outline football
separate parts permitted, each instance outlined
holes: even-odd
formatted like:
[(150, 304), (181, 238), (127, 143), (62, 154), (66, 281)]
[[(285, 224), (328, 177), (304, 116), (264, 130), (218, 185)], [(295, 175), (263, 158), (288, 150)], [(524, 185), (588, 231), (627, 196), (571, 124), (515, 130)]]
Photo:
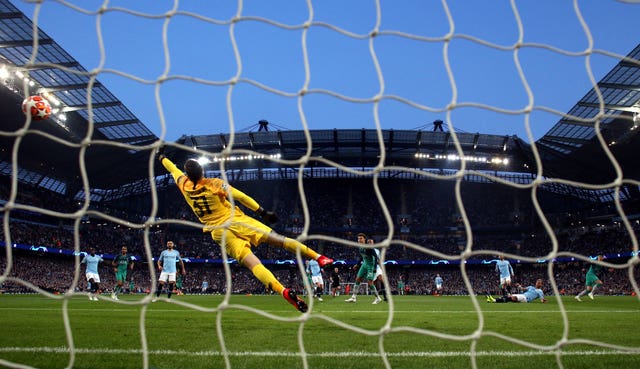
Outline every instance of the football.
[(52, 112), (52, 108), (49, 102), (45, 98), (35, 95), (37, 96), (31, 96), (25, 99), (22, 104), (22, 110), (25, 115), (30, 116), (33, 120), (38, 121), (48, 119)]

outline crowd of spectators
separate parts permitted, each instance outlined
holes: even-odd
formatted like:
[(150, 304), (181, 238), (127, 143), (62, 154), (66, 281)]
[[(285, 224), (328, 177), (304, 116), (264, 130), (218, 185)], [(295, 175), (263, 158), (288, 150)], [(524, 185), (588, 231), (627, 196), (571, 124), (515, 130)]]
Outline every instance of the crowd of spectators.
[[(353, 242), (357, 232), (366, 232), (379, 243), (387, 239), (392, 226), (392, 240), (384, 252), (385, 260), (410, 261), (458, 259), (464, 251), (467, 259), (493, 259), (498, 252), (526, 257), (545, 258), (552, 252), (555, 238), (559, 254), (568, 252), (584, 255), (600, 253), (625, 255), (632, 250), (631, 236), (621, 223), (613, 221), (615, 214), (596, 214), (603, 224), (590, 223), (581, 214), (594, 214), (593, 204), (587, 211), (583, 200), (557, 200), (558, 194), (544, 193), (540, 195), (540, 205), (554, 228), (554, 234), (550, 235), (542, 228), (528, 191), (502, 185), (462, 182), (460, 205), (456, 200), (453, 181), (380, 181), (381, 202), (377, 197), (371, 180), (314, 179), (305, 182), (304, 194), (309, 216), (309, 233)], [(147, 244), (152, 256), (157, 257), (168, 240), (173, 240), (184, 258), (217, 260), (222, 258), (220, 247), (197, 226), (195, 218), (174, 187), (167, 187), (158, 192), (160, 223), (148, 222), (149, 205), (139, 199), (128, 202), (135, 205), (129, 210), (103, 203), (90, 206), (97, 212), (77, 218), (53, 216), (17, 208), (2, 213), (10, 218), (8, 234), (0, 227), (0, 238), (13, 243), (85, 251), (91, 246), (102, 254), (115, 254), (125, 245), (131, 253), (146, 261)], [(234, 185), (252, 196), (263, 206), (276, 212), (281, 220), (273, 226), (279, 233), (294, 237), (300, 234), (304, 225), (304, 211), (296, 181), (271, 181), (267, 187), (264, 183), (242, 182)], [(11, 275), (47, 290), (62, 292), (70, 288), (85, 289), (82, 272), (78, 284), (72, 287), (76, 266), (74, 257), (53, 257), (43, 254), (16, 253)], [(445, 294), (468, 294), (460, 269), (453, 266), (427, 266), (421, 265), (408, 268), (388, 265), (388, 280), (393, 287), (401, 275), (411, 293), (430, 294), (436, 272), (445, 279)], [(81, 207), (81, 203), (59, 194), (21, 184), (16, 203), (72, 214)], [(185, 291), (200, 291), (202, 282), (207, 279), (210, 293), (225, 293), (225, 273), (220, 263), (196, 263), (188, 264)], [(553, 277), (564, 291), (574, 291), (582, 287), (583, 266), (576, 263), (557, 263)], [(354, 245), (315, 239), (304, 241), (317, 250), (337, 260), (353, 262), (359, 259)], [(496, 289), (495, 277), (488, 266), (470, 266), (467, 272), (475, 293)], [(263, 293), (264, 289), (243, 269), (231, 264), (233, 293)], [(282, 265), (273, 269), (282, 283), (302, 289), (301, 279), (296, 266)], [(280, 248), (261, 246), (254, 251), (263, 260), (290, 260), (296, 257)], [(536, 264), (518, 264), (519, 278), (526, 284), (538, 277), (545, 277), (547, 272)], [(626, 272), (619, 270), (611, 275), (612, 284), (606, 293), (629, 293), (631, 289)], [(133, 275), (137, 291), (145, 291), (151, 286), (148, 264), (140, 263)], [(29, 287), (13, 282), (6, 282), (4, 290), (28, 291)], [(4, 182), (0, 187), (0, 198), (5, 204), (10, 194), (8, 184)], [(113, 275), (105, 265), (105, 286), (113, 286)], [(354, 277), (347, 267), (341, 271), (343, 281), (352, 281)], [(471, 234), (466, 233), (462, 216), (464, 212), (471, 227)], [(111, 222), (98, 214), (117, 216), (123, 222)], [(640, 227), (638, 221), (632, 221), (633, 231), (637, 237)], [(194, 221), (194, 226), (188, 226), (171, 220)], [(388, 209), (391, 219), (387, 220), (382, 208)], [(610, 212), (611, 205), (599, 207)], [(562, 208), (553, 205), (562, 203)]]
[[(403, 294), (429, 295), (434, 293), (434, 279), (437, 273), (444, 279), (443, 295), (459, 295), (499, 293), (499, 280), (494, 264), (463, 265), (472, 290), (468, 291), (460, 265), (421, 266), (409, 268), (390, 265), (386, 267), (386, 275), (393, 294), (398, 294), (398, 281), (401, 277), (404, 282)], [(71, 257), (54, 256), (27, 252), (13, 252), (10, 280), (5, 281), (1, 288), (4, 293), (29, 293), (35, 291), (26, 282), (51, 293), (64, 293), (68, 291), (87, 292), (87, 285), (84, 275), (84, 266)], [(554, 263), (551, 277), (547, 269), (547, 264), (514, 264), (515, 277), (513, 282), (528, 286), (540, 277), (546, 280), (545, 289), (547, 294), (552, 294), (550, 281), (552, 277), (561, 294), (573, 295), (584, 289), (584, 276), (589, 263), (581, 262)], [(225, 294), (227, 287), (226, 271), (221, 264), (187, 263), (186, 268), (187, 273), (183, 283), (183, 292), (192, 293)], [(244, 268), (234, 264), (229, 266), (232, 293), (241, 294), (263, 294), (269, 292)], [(628, 270), (624, 268), (605, 272), (600, 278), (605, 282), (600, 294), (619, 295), (630, 295), (633, 291), (628, 275)], [(140, 262), (128, 276), (128, 280), (133, 281), (133, 290), (129, 290), (129, 285), (125, 284), (125, 291), (132, 293), (150, 293), (152, 280), (148, 263)], [(303, 279), (297, 265), (270, 266), (277, 278), (286, 285), (304, 291)], [(110, 260), (106, 260), (99, 268), (103, 293), (110, 293), (116, 284), (113, 269), (110, 265)], [(356, 273), (350, 266), (338, 266), (341, 280), (345, 286), (354, 282)], [(2, 256), (0, 261), (3, 273), (7, 267), (6, 257)], [(203, 291), (202, 286), (205, 280), (209, 286)], [(75, 272), (78, 271), (78, 278), (74, 284)], [(636, 267), (635, 275), (639, 274), (640, 268)]]

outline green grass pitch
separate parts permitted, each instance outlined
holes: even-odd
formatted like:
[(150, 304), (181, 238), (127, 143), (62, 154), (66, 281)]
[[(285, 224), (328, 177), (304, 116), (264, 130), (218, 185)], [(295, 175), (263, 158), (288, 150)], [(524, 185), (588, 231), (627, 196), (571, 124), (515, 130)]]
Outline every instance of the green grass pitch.
[[(143, 368), (146, 359), (149, 368), (304, 368), (306, 363), (308, 368), (472, 368), (472, 352), (478, 368), (559, 368), (640, 368), (640, 334), (636, 324), (640, 305), (635, 297), (601, 296), (579, 303), (570, 296), (563, 299), (568, 325), (564, 321), (558, 299), (553, 298), (546, 304), (488, 304), (482, 296), (477, 297), (480, 311), (475, 310), (471, 297), (395, 296), (392, 303), (371, 304), (372, 296), (359, 296), (357, 304), (344, 303), (345, 296), (325, 297), (324, 302), (315, 301), (309, 317), (298, 313), (279, 296), (231, 296), (227, 303), (222, 296), (174, 296), (173, 301), (139, 304), (144, 295), (124, 295), (119, 303), (105, 296), (97, 303), (80, 294), (65, 301), (37, 295), (0, 295), (0, 365), (48, 368)], [(563, 341), (561, 353), (547, 349)], [(65, 331), (65, 307), (68, 314), (70, 336)], [(622, 346), (631, 350), (595, 344), (590, 341)], [(75, 350), (70, 350), (69, 336)], [(511, 343), (505, 336), (517, 340)], [(144, 355), (144, 344), (149, 355)]]

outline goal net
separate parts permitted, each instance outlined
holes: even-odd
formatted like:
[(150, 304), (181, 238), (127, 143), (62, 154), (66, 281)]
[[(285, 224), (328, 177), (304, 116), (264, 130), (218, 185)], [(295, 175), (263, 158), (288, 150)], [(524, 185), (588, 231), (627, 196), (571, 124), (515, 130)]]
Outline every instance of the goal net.
[[(639, 115), (640, 49), (633, 38), (640, 7), (632, 1), (607, 2), (612, 15), (602, 6), (584, 2), (351, 1), (238, 1), (203, 5), (185, 1), (1, 1), (0, 48), (27, 56), (20, 64), (9, 51), (0, 54), (3, 89), (23, 98), (40, 93), (29, 75), (50, 68), (52, 80), (71, 75), (83, 77), (46, 90), (51, 101), (79, 100), (55, 111), (48, 123), (68, 131), (75, 141), (66, 141), (31, 118), (3, 126), (0, 137), (10, 145), (2, 149), (0, 202), (3, 218), (2, 292), (37, 295), (34, 307), (12, 303), (1, 315), (0, 326), (27, 335), (40, 313), (53, 309), (58, 315), (48, 335), (0, 339), (0, 366), (21, 368), (62, 366), (151, 367), (182, 365), (197, 367), (414, 367), (426, 363), (443, 367), (520, 367), (533, 360), (554, 367), (633, 365), (640, 362), (640, 341), (630, 325), (638, 311), (638, 173), (631, 157)], [(283, 299), (277, 299), (206, 235), (154, 155), (162, 145), (177, 158), (203, 156), (215, 163), (206, 172), (244, 191), (281, 218), (275, 229), (337, 260), (324, 274), (323, 301), (314, 298), (303, 257), (262, 245), (254, 251), (282, 283), (299, 291), (309, 305), (309, 312), (299, 315)], [(44, 176), (20, 147), (34, 135), (50, 146), (76, 150), (77, 178), (63, 184), (53, 172)], [(380, 252), (383, 291), (389, 302), (372, 305), (374, 289), (363, 281), (355, 305), (343, 301), (353, 294), (360, 260), (356, 234), (364, 231)], [(99, 169), (136, 180), (110, 189), (92, 187), (96, 172), (83, 161), (99, 147), (108, 163), (110, 150), (144, 154), (146, 178), (141, 178), (123, 161)], [(171, 239), (188, 264), (181, 295), (152, 302), (158, 286), (157, 257)], [(104, 257), (99, 304), (87, 305), (91, 286), (85, 281), (83, 260), (93, 244)], [(135, 271), (123, 284), (119, 301), (109, 297), (117, 284), (111, 261), (128, 244), (135, 252)], [(99, 109), (111, 109), (92, 88), (106, 85), (138, 118), (111, 112), (113, 123), (102, 123)], [(283, 157), (262, 151), (260, 144), (282, 147), (287, 131), (296, 132), (302, 142)], [(85, 68), (44, 55), (43, 46), (56, 41)], [(582, 294), (588, 269), (594, 266), (607, 276), (592, 294)], [(493, 298), (537, 297), (532, 288), (540, 278), (543, 295), (527, 304), (487, 304)], [(500, 256), (511, 262), (513, 285), (503, 290), (496, 266)], [(23, 12), (33, 21), (29, 40), (20, 40), (12, 33)], [(67, 124), (63, 112), (85, 117), (86, 127)], [(609, 47), (604, 35), (616, 31), (618, 43)], [(336, 294), (331, 288), (333, 266), (338, 270)], [(217, 145), (198, 142), (198, 135), (208, 135)], [(407, 134), (414, 138), (412, 147), (402, 143)], [(92, 319), (110, 319), (92, 327)], [(259, 129), (267, 141), (254, 138)], [(412, 154), (398, 160), (398, 151)]]

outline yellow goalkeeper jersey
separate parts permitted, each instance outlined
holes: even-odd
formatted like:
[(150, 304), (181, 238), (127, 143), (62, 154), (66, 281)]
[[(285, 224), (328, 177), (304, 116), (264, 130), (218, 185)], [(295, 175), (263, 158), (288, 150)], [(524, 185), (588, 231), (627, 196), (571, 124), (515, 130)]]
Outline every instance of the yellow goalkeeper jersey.
[[(231, 215), (232, 207), (231, 203), (228, 199), (229, 192), (234, 200), (242, 204), (253, 211), (258, 210), (259, 204), (252, 198), (241, 191), (225, 184), (223, 180), (216, 178), (202, 178), (195, 184), (169, 159), (165, 157), (161, 160), (163, 165), (173, 177), (179, 189), (188, 204), (202, 223), (206, 225), (216, 226), (228, 221)], [(235, 207), (234, 217), (240, 217), (244, 215), (240, 208)], [(206, 232), (211, 230), (206, 228), (202, 230)]]

